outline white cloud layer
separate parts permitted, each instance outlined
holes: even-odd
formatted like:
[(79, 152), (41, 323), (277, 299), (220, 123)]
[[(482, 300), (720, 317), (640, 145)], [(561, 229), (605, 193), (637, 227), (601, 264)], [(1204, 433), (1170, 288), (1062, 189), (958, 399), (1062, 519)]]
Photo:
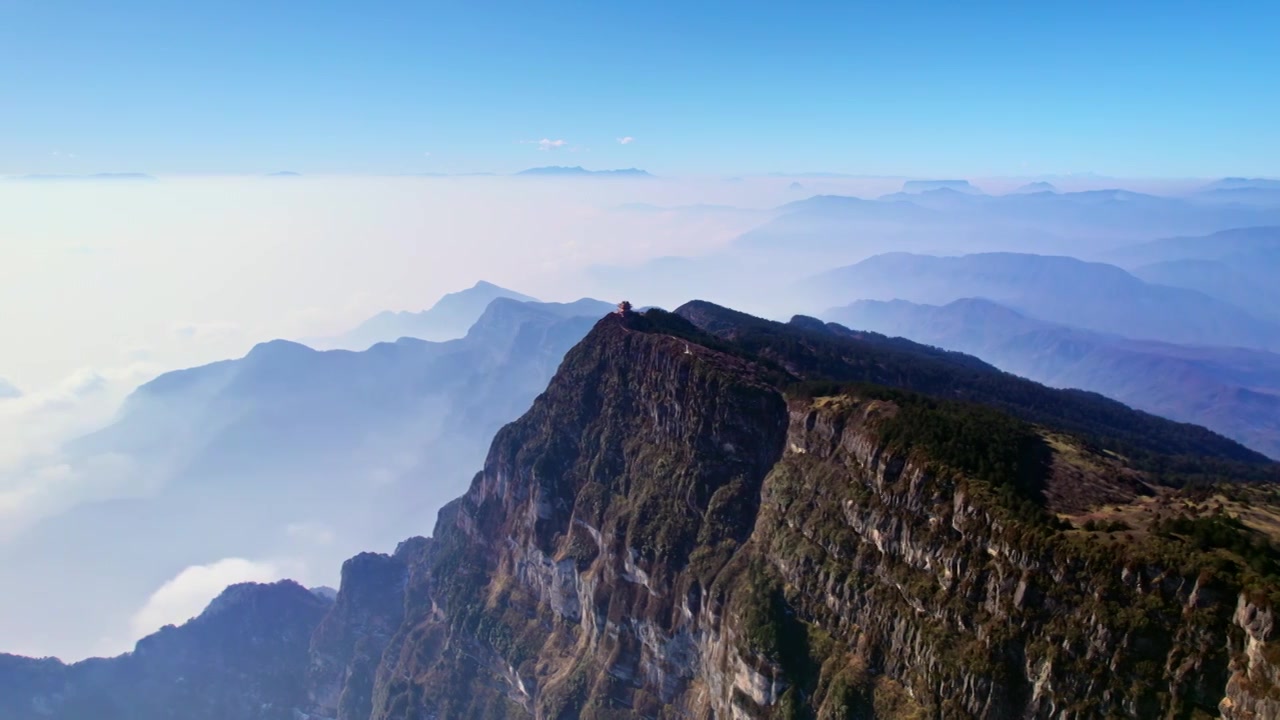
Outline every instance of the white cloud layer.
[(620, 144), (625, 145), (630, 144), (634, 142), (634, 138), (630, 136), (623, 136), (625, 137), (618, 138), (617, 141)]
[(268, 583), (281, 579), (284, 575), (276, 564), (268, 562), (257, 562), (239, 558), (227, 558), (210, 564), (187, 567), (156, 590), (130, 620), (130, 631), (133, 642), (170, 624), (179, 625), (196, 616), (229, 585), (246, 582)]
[[(96, 428), (110, 419), (125, 396), (139, 385), (155, 377), (162, 370), (157, 366), (142, 361), (120, 367), (106, 368), (80, 368), (48, 389), (5, 399), (0, 405), (0, 478), (28, 458), (53, 452), (63, 441)], [(0, 493), (4, 483), (0, 480)]]
[[(705, 203), (770, 206), (783, 196), (769, 186), (675, 179), (661, 183), (590, 180), (544, 183), (518, 178), (319, 178), (283, 185), (258, 178), (170, 178), (150, 185), (69, 185), (7, 184), (0, 187), (0, 217), (5, 217), (6, 235), (0, 246), (0, 375), (26, 394), (0, 400), (0, 545), (46, 518), (88, 502), (150, 494), (162, 480), (165, 468), (139, 463), (123, 454), (66, 453), (64, 443), (108, 425), (128, 393), (160, 372), (242, 356), (255, 342), (273, 339), (337, 335), (382, 310), (424, 310), (443, 294), (486, 280), (547, 300), (569, 301), (598, 292), (580, 281), (583, 269), (597, 263), (634, 264), (656, 256), (708, 252), (761, 221), (756, 215), (619, 212), (620, 204), (639, 202), (661, 206)], [(572, 146), (564, 139), (545, 138), (531, 143), (567, 152)], [(370, 466), (370, 483), (396, 469)], [(318, 532), (309, 538), (320, 545), (326, 533)]]
[(0, 543), (43, 518), (63, 511), (76, 504), (145, 492), (147, 480), (127, 455), (111, 452), (95, 454), (72, 461), (60, 450), (63, 443), (104, 426), (111, 420), (126, 394), (158, 373), (157, 367), (140, 362), (122, 368), (80, 369), (50, 389), (0, 401)]

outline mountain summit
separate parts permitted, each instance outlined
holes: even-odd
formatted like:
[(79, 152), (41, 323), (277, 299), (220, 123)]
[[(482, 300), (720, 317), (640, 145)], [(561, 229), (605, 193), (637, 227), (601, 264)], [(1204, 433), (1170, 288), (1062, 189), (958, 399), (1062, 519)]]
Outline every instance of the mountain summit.
[(978, 189), (966, 180), (910, 180), (903, 183), (902, 192), (911, 194), (944, 189), (967, 193), (979, 193)]
[[(245, 607), (264, 614), (325, 607), (326, 601), (299, 587), (247, 586), (186, 626), (154, 636), (203, 638), (169, 654), (149, 637), (133, 655), (93, 662), (93, 673), (52, 662), (0, 657), (0, 684), (7, 720), (96, 718), (146, 720), (164, 717), (282, 719), (749, 717), (753, 718), (1058, 717), (1066, 708), (1090, 716), (1262, 718), (1280, 713), (1271, 683), (1278, 669), (1270, 599), (1280, 595), (1275, 549), (1275, 465), (1208, 430), (1155, 418), (1092, 394), (1048, 389), (958, 354), (802, 317), (772, 323), (700, 301), (670, 313), (657, 310), (605, 315), (571, 351), (527, 413), (498, 432), (467, 493), (441, 510), (432, 537), (408, 539), (391, 555), (364, 553), (345, 563), (339, 595), (325, 613), (301, 610), (275, 626), (249, 616), (217, 637), (201, 630)], [(201, 702), (186, 706), (129, 703), (152, 689), (199, 683)], [(254, 637), (253, 658), (239, 657), (242, 637)], [(1221, 482), (1210, 492), (1198, 484), (1208, 473)]]
[(1023, 194), (1047, 192), (1052, 193), (1058, 192), (1057, 188), (1049, 182), (1043, 181), (1038, 181), (1024, 184), (1011, 192), (1014, 194)]
[(535, 298), (480, 280), (470, 288), (445, 295), (430, 308), (421, 312), (401, 311), (385, 311), (370, 318), (355, 328), (337, 337), (307, 340), (307, 344), (318, 349), (343, 349), (362, 350), (380, 342), (393, 342), (403, 337), (434, 341), (443, 341), (463, 336), (494, 299), (501, 298), (536, 302)]

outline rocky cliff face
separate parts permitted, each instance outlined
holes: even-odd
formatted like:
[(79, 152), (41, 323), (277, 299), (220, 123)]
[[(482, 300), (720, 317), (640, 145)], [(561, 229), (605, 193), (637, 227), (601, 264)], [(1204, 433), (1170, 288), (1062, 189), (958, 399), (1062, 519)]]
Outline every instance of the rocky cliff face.
[[(571, 353), (526, 416), (500, 431), (468, 492), (441, 511), (432, 539), (407, 540), (391, 555), (364, 554), (347, 562), (336, 602), (296, 620), (311, 640), (304, 651), (291, 633), (262, 635), (264, 656), (279, 658), (281, 680), (269, 705), (311, 720), (424, 720), (428, 718), (960, 718), (1225, 717), (1239, 720), (1280, 717), (1280, 657), (1270, 607), (1280, 594), (1267, 517), (1278, 504), (1262, 459), (1214, 435), (1138, 414), (1098, 398), (1022, 385), (970, 359), (803, 322), (766, 325), (701, 303), (672, 314), (609, 315)], [(61, 668), (26, 660), (19, 676), (53, 688)], [(1181, 488), (1196, 473), (1256, 481), (1197, 489)], [(247, 703), (237, 686), (227, 684), (209, 695)], [(224, 718), (275, 718), (245, 705)], [(1096, 437), (1077, 434), (1091, 427), (1108, 428)]]
[(344, 720), (370, 717), (373, 685), (376, 671), (386, 646), (403, 621), (405, 610), (405, 589), (408, 578), (408, 566), (405, 555), (413, 545), (407, 542), (392, 556), (365, 552), (347, 561), (342, 569), (342, 588), (333, 607), (316, 629), (312, 638), (310, 667), (308, 674), (309, 708), (318, 716)]
[(782, 452), (786, 429), (785, 402), (749, 362), (687, 343), (674, 337), (631, 330), (623, 320), (608, 318), (570, 356), (548, 390), (523, 419), (499, 432), (485, 467), (466, 495), (443, 512), (436, 536), (436, 560), (420, 570), (431, 599), (407, 625), (406, 646), (432, 647), (432, 654), (400, 653), (379, 673), (380, 694), (389, 703), (372, 717), (397, 718), (420, 702), (421, 711), (451, 716), (572, 716), (589, 702), (606, 709), (613, 699), (655, 712), (666, 703), (687, 704), (705, 646), (695, 614), (701, 614), (711, 574), (700, 580), (685, 571), (695, 562), (710, 567), (728, 557), (748, 538), (765, 476)]
[(1246, 602), (1230, 583), (1165, 565), (1157, 558), (1101, 556), (1101, 538), (1028, 524), (990, 497), (990, 486), (930, 468), (929, 464), (886, 445), (877, 428), (876, 417), (901, 411), (895, 404), (846, 397), (826, 404), (796, 404), (788, 453), (766, 486), (766, 501), (754, 533), (773, 569), (788, 589), (787, 601), (804, 623), (801, 633), (821, 632), (845, 640), (835, 646), (848, 660), (849, 688), (856, 689), (842, 700), (875, 711), (890, 682), (909, 691), (896, 705), (927, 717), (1179, 717), (1212, 712), (1227, 697), (1234, 605)]
[[(1013, 446), (1012, 467), (990, 469), (932, 445), (924, 426), (947, 413), (908, 395), (788, 397), (778, 386), (805, 371), (708, 336), (689, 342), (685, 326), (657, 327), (645, 318), (609, 317), (571, 355), (530, 413), (498, 434), (485, 467), (466, 495), (443, 511), (431, 546), (409, 570), (408, 613), (378, 668), (371, 718), (462, 717), (831, 717), (1270, 717), (1277, 713), (1269, 613), (1246, 594), (1239, 568), (1178, 560), (1177, 540), (1126, 543), (1077, 527), (1098, 497), (1117, 505), (1148, 502), (1170, 490), (1085, 444), (1027, 426), (1028, 435), (994, 433), (985, 452)], [(941, 420), (944, 437), (984, 442)], [(722, 337), (741, 341), (736, 329), (720, 327)]]

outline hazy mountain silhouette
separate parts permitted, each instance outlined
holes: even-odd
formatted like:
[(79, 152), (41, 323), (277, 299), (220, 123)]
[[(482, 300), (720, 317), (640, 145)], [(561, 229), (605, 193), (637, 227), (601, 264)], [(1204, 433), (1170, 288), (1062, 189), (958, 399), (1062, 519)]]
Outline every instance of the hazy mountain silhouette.
[(1218, 260), (1177, 260), (1136, 267), (1132, 271), (1134, 275), (1148, 282), (1194, 290), (1238, 306), (1260, 317), (1280, 323), (1280, 284), (1275, 273), (1277, 263), (1264, 263), (1261, 257), (1255, 265), (1245, 262), (1239, 264)]
[[(502, 425), (520, 415), (543, 389), (564, 355), (614, 305), (590, 300), (567, 304), (538, 304), (498, 297), (464, 338), (439, 343), (406, 338), (362, 351), (318, 351), (285, 340), (260, 344), (244, 357), (163, 375), (135, 391), (112, 426), (68, 444), (56, 461), (70, 475), (93, 487), (124, 481), (114, 499), (84, 504), (45, 520), (0, 547), (0, 636), (14, 644), (85, 648), (110, 631), (119, 631), (152, 591), (186, 567), (227, 558), (297, 557), (313, 568), (337, 569), (342, 559), (361, 549), (390, 547), (428, 524), (441, 504), (459, 493), (482, 462), (489, 442)], [(124, 480), (94, 471), (105, 457), (128, 465)]]
[(1249, 347), (1264, 349), (1280, 349), (1280, 324), (1260, 319), (1233, 305), (1192, 290), (1149, 284), (1116, 266), (1087, 262), (1068, 257), (1009, 253), (989, 253), (950, 257), (889, 253), (816, 276), (796, 289), (816, 311), (843, 306), (860, 299), (899, 300), (938, 305), (969, 297), (986, 298), (1042, 320), (1129, 337), (1178, 343)]
[(1013, 190), (1011, 194), (1022, 194), (1046, 192), (1053, 193), (1059, 192), (1054, 185), (1045, 181), (1036, 181), (1021, 186), (1017, 189)]
[(1269, 190), (1280, 190), (1280, 179), (1262, 178), (1227, 177), (1206, 185), (1203, 189), (1207, 191), (1224, 190), (1258, 189)]
[(913, 192), (899, 192), (883, 196), (878, 199), (882, 202), (905, 202), (921, 207), (942, 212), (951, 211), (963, 211), (973, 207), (989, 196), (973, 191), (958, 190), (950, 187), (940, 187)]
[(1230, 230), (1203, 237), (1171, 238), (1120, 249), (1109, 256), (1130, 269), (1133, 274), (1149, 282), (1195, 290), (1239, 306), (1259, 316), (1280, 322), (1280, 232), (1280, 227), (1257, 227)]
[(770, 252), (779, 266), (808, 264), (811, 272), (819, 267), (853, 263), (890, 250), (934, 254), (1034, 251), (1044, 253), (1094, 256), (1125, 245), (1171, 235), (1204, 234), (1237, 227), (1280, 224), (1280, 207), (1225, 203), (1207, 203), (1188, 198), (1165, 197), (1117, 189), (1076, 192), (1023, 192), (992, 196), (945, 187), (911, 193), (900, 192), (873, 199), (825, 194), (782, 205), (773, 219), (744, 234), (734, 244), (735, 251)]
[(1224, 204), (1241, 204), (1274, 207), (1280, 206), (1280, 180), (1259, 178), (1224, 178), (1200, 189), (1190, 197), (1201, 202)]
[(1127, 268), (1180, 260), (1220, 260), (1238, 264), (1240, 258), (1249, 258), (1245, 262), (1250, 262), (1257, 258), (1270, 258), (1267, 262), (1280, 263), (1280, 225), (1274, 226), (1242, 227), (1225, 230), (1202, 236), (1184, 236), (1165, 238), (1126, 246), (1112, 251), (1103, 256), (1104, 260)]
[(1238, 188), (1236, 189), (1221, 189), (1198, 192), (1191, 196), (1196, 201), (1207, 204), (1232, 205), (1251, 205), (1266, 208), (1273, 208), (1280, 207), (1280, 189), (1254, 188)]
[(336, 337), (308, 339), (304, 343), (318, 349), (343, 349), (362, 350), (380, 342), (391, 342), (403, 337), (440, 341), (462, 337), (495, 298), (508, 298), (523, 301), (536, 301), (530, 297), (481, 280), (470, 288), (445, 295), (430, 308), (421, 312), (398, 311), (385, 311), (374, 316), (353, 329)]
[(20, 397), (23, 393), (18, 388), (9, 382), (2, 378), (0, 378), (0, 399), (7, 399)]
[(852, 327), (892, 335), (977, 356), (1005, 370), (1054, 387), (1072, 387), (1102, 393), (1136, 408), (1177, 420), (1202, 425), (1276, 458), (1280, 458), (1280, 354), (1238, 348), (1196, 347), (1135, 340), (1036, 320), (985, 299), (961, 299), (941, 307), (900, 301), (862, 301), (827, 312), (825, 319)]
[[(1024, 253), (1033, 247), (1037, 253), (1091, 257), (1161, 235), (1212, 232), (1270, 218), (1280, 225), (1280, 209), (1207, 205), (1182, 198), (1165, 197), (1116, 189), (1081, 192), (1032, 192), (993, 196), (961, 192), (945, 187), (916, 193), (897, 193), (877, 199), (835, 195), (817, 195), (785, 204), (766, 214), (760, 225), (739, 235), (727, 249), (702, 256), (658, 258), (635, 266), (600, 266), (589, 269), (590, 292), (661, 298), (662, 303), (696, 295), (768, 316), (781, 317), (798, 306), (786, 288), (818, 271), (853, 264), (890, 250), (932, 255), (1002, 252)], [(768, 295), (753, 291), (761, 284), (780, 289)], [(846, 296), (831, 304), (843, 304), (857, 298)]]
[(980, 192), (966, 180), (909, 180), (903, 183), (902, 192), (907, 193), (916, 193), (941, 189), (951, 190), (961, 192)]

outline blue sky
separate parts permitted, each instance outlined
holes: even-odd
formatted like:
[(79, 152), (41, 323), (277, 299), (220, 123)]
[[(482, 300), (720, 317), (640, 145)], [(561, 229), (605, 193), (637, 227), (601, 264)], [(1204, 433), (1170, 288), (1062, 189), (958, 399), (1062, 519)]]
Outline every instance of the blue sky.
[[(953, 175), (1026, 175), (1085, 171), (1128, 176), (1280, 175), (1280, 3), (760, 3), (273, 2), (0, 0), (0, 173), (138, 171), (157, 173), (254, 173), (285, 169), (310, 173), (501, 172), (548, 164), (643, 168), (670, 174), (832, 171), (862, 174)], [(556, 149), (539, 149), (542, 139), (565, 142)]]

